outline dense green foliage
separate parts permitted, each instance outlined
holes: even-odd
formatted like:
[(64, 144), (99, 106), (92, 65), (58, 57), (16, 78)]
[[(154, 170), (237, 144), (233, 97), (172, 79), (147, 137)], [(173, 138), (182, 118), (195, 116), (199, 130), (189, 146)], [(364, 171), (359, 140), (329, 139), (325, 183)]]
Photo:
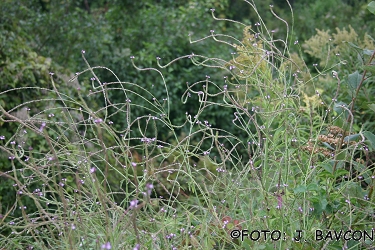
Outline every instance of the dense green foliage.
[[(223, 249), (314, 249), (328, 245), (333, 249), (373, 247), (373, 242), (342, 241), (334, 242), (296, 242), (292, 240), (295, 230), (303, 230), (303, 237), (311, 239), (316, 229), (331, 230), (368, 230), (374, 219), (375, 156), (374, 47), (373, 32), (375, 28), (373, 6), (365, 1), (339, 0), (295, 1), (231, 1), (227, 0), (89, 1), (5, 0), (0, 5), (0, 236), (0, 247), (46, 249), (61, 243), (67, 249), (109, 249), (108, 243), (114, 249), (166, 248)], [(240, 228), (282, 230), (288, 240), (272, 242), (246, 240), (242, 242), (228, 237), (231, 230)]]

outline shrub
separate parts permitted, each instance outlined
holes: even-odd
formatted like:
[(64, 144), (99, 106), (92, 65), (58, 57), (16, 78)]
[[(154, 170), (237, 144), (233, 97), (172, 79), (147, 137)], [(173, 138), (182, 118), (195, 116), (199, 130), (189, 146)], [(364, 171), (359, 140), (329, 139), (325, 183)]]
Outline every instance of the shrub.
[[(336, 242), (332, 232), (369, 232), (373, 219), (375, 135), (369, 130), (371, 121), (361, 123), (357, 107), (364, 88), (372, 92), (374, 52), (358, 43), (346, 48), (339, 62), (314, 53), (320, 59), (326, 59), (323, 70), (317, 65), (309, 68), (300, 55), (290, 52), (291, 48), (302, 49), (289, 33), (292, 27), (286, 22), (286, 40), (275, 39), (258, 13), (259, 22), (252, 25), (243, 25), (243, 38), (238, 38), (212, 30), (208, 36), (194, 40), (194, 36), (190, 36), (190, 43), (214, 40), (223, 51), (231, 51), (229, 59), (193, 54), (180, 57), (164, 65), (157, 59), (158, 68), (139, 67), (131, 56), (131, 61), (137, 70), (158, 75), (164, 99), (155, 98), (154, 90), (135, 83), (121, 81), (111, 70), (103, 66), (91, 66), (82, 51), (83, 59), (88, 67), (70, 80), (78, 85), (66, 95), (57, 85), (52, 74), (49, 99), (38, 98), (36, 107), (44, 107), (23, 120), (11, 114), (14, 109), (1, 107), (3, 122), (15, 123), (18, 127), (14, 134), (2, 139), (1, 151), (7, 156), (11, 170), (0, 172), (1, 176), (11, 182), (16, 192), (14, 205), (3, 212), (2, 217), (0, 246), (15, 249), (53, 247), (57, 245), (67, 248), (113, 249), (146, 248), (242, 249), (289, 248), (298, 249), (335, 248), (372, 248), (373, 242), (342, 239)], [(170, 85), (161, 70), (187, 58), (198, 66), (217, 70), (214, 78), (207, 74), (203, 79), (187, 85), (181, 101), (195, 100), (196, 105), (186, 113), (184, 123), (176, 125), (171, 118), (171, 112)], [(224, 116), (222, 120), (231, 119), (231, 126), (238, 131), (226, 130), (212, 124), (207, 113), (212, 106), (223, 112), (233, 112), (233, 117)], [(343, 70), (341, 63), (353, 56), (353, 47), (363, 60)], [(262, 240), (236, 235), (242, 228), (257, 233)], [(104, 82), (99, 76), (104, 71), (109, 72), (116, 81)], [(306, 44), (308, 51), (314, 51), (317, 43), (315, 38)], [(324, 232), (324, 241), (316, 238), (318, 230)], [(373, 103), (363, 107), (370, 116)], [(345, 31), (337, 30), (336, 39), (346, 35)], [(121, 128), (114, 126), (119, 119), (125, 119)], [(112, 99), (113, 93), (124, 95), (122, 99)], [(149, 113), (145, 115), (133, 115), (135, 110)], [(34, 204), (35, 210), (25, 205), (25, 200)], [(42, 146), (36, 150), (31, 148), (35, 143)], [(213, 18), (221, 21), (212, 8)], [(347, 98), (343, 91), (350, 91), (351, 98)], [(218, 76), (223, 77), (220, 83), (213, 80)], [(168, 132), (164, 135), (159, 133), (160, 128)], [(16, 210), (20, 211), (20, 217), (12, 213)], [(95, 102), (101, 99), (104, 107)], [(16, 107), (23, 109), (27, 102)], [(87, 86), (87, 74), (91, 77)]]

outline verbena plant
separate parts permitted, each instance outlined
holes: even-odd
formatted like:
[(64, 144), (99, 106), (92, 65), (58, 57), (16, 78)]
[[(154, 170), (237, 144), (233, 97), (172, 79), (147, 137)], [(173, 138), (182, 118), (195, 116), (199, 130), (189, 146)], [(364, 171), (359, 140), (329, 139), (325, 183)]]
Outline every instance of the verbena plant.
[[(253, 11), (258, 14), (259, 21), (251, 26), (216, 17), (213, 8), (212, 13), (215, 20), (232, 22), (243, 27), (242, 39), (218, 33), (211, 29), (209, 36), (190, 42), (195, 43), (211, 39), (224, 48), (232, 51), (229, 60), (192, 54), (181, 57), (175, 60), (190, 60), (197, 65), (216, 69), (222, 81), (213, 81), (210, 76), (187, 86), (181, 101), (186, 104), (188, 99), (199, 101), (199, 109), (187, 114), (184, 124), (173, 124), (170, 120), (170, 86), (158, 68), (140, 68), (131, 57), (134, 66), (140, 71), (154, 71), (160, 75), (159, 82), (165, 92), (165, 98), (157, 100), (152, 91), (136, 84), (121, 81), (110, 69), (102, 66), (92, 67), (81, 52), (88, 68), (75, 76), (70, 83), (74, 91), (68, 95), (61, 92), (55, 81), (56, 77), (51, 73), (52, 89), (33, 87), (47, 97), (19, 105), (8, 110), (1, 107), (1, 121), (17, 125), (17, 130), (10, 139), (1, 137), (2, 156), (7, 159), (13, 170), (0, 173), (2, 178), (12, 180), (16, 193), (13, 206), (1, 212), (1, 248), (18, 249), (265, 249), (369, 248), (374, 246), (371, 240), (336, 240), (327, 232), (354, 231), (371, 234), (374, 217), (373, 205), (375, 136), (371, 131), (372, 122), (359, 122), (363, 114), (356, 111), (358, 100), (371, 102), (374, 49), (353, 43), (332, 55), (333, 47), (326, 40), (326, 63), (308, 67), (300, 56), (302, 52), (298, 42), (291, 39), (292, 25), (285, 22), (287, 32), (284, 39), (273, 40), (273, 31), (267, 29), (253, 2), (248, 2)], [(210, 106), (233, 110), (232, 132), (214, 128), (204, 117), (204, 110)], [(345, 68), (350, 58), (331, 59), (338, 53), (349, 55), (354, 46), (359, 63)], [(105, 83), (97, 75), (103, 70), (111, 72), (118, 81)], [(113, 125), (120, 117), (126, 117), (126, 127), (117, 131)], [(145, 109), (150, 115), (138, 117), (131, 116), (134, 109)], [(161, 141), (160, 126), (169, 129), (168, 141)], [(124, 96), (121, 102), (110, 99), (111, 92), (121, 92)], [(247, 229), (249, 236), (235, 238), (233, 232)], [(370, 116), (374, 104), (360, 107)], [(144, 100), (142, 104), (131, 102), (134, 95)], [(173, 61), (165, 65), (157, 58), (158, 67), (168, 67)], [(317, 230), (322, 230), (323, 239), (316, 239)], [(29, 91), (27, 86), (9, 91)], [(28, 115), (21, 117), (15, 112), (23, 110)], [(274, 11), (270, 10), (277, 19), (284, 21)], [(102, 99), (103, 107), (93, 100)], [(175, 131), (189, 131), (180, 134)]]

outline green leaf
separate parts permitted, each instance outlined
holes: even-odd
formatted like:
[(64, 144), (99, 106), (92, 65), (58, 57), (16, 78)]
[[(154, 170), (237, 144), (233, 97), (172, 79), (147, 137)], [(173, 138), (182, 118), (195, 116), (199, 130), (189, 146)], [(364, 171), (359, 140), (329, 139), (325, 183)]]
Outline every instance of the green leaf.
[(324, 198), (320, 200), (321, 209), (324, 210), (325, 210), (328, 204), (328, 203), (327, 199)]
[(343, 176), (347, 175), (349, 172), (347, 170), (343, 169), (337, 169), (335, 173), (335, 175), (336, 177)]
[(348, 83), (351, 88), (356, 89), (361, 81), (362, 77), (359, 73), (360, 72), (356, 71), (355, 72), (349, 75), (348, 78)]
[(307, 191), (307, 187), (305, 185), (301, 185), (297, 187), (294, 189), (294, 193), (296, 194), (299, 193), (303, 193)]
[(368, 146), (371, 146), (374, 150), (375, 148), (375, 136), (372, 132), (368, 131), (364, 131), (363, 134), (365, 137), (370, 143), (370, 145)]
[(323, 142), (324, 145), (328, 148), (332, 150), (335, 150), (335, 148), (334, 148), (329, 144), (327, 142)]
[(356, 134), (347, 136), (344, 138), (344, 142), (354, 141), (361, 136), (359, 135), (361, 134)]
[(332, 169), (330, 170), (331, 172), (329, 172), (326, 170), (323, 171), (318, 174), (319, 178), (323, 179), (321, 180), (326, 180), (330, 178), (334, 178), (334, 175), (332, 173)]
[(355, 48), (360, 50), (361, 48), (355, 44), (351, 42), (347, 42), (349, 45)]
[(375, 15), (375, 1), (371, 1), (368, 5), (367, 8), (371, 13)]
[(341, 102), (338, 102), (334, 103), (333, 111), (334, 110), (337, 114), (338, 115), (342, 115), (340, 114), (344, 113), (346, 117), (348, 115), (348, 111), (343, 108), (343, 107), (347, 107), (346, 103), (339, 101)]
[(307, 190), (310, 191), (317, 191), (321, 188), (315, 183), (311, 183), (307, 186)]
[(369, 104), (368, 107), (375, 112), (375, 104)]
[(364, 49), (363, 52), (366, 56), (367, 55), (371, 56), (374, 52), (374, 50)]
[(322, 167), (329, 173), (332, 173), (332, 165), (328, 163), (324, 163), (323, 165), (322, 163)]
[(367, 65), (363, 66), (363, 69), (367, 71), (373, 73), (371, 74), (375, 74), (375, 65)]

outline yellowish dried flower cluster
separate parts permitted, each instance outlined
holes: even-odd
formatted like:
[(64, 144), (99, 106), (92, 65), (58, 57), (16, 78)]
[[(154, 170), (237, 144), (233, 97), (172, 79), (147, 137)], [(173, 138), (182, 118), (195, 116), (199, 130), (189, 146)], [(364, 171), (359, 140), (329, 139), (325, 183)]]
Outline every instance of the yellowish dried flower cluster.
[[(319, 135), (318, 137), (318, 141), (323, 143), (323, 142), (327, 143), (333, 147), (334, 148), (336, 148), (339, 143), (342, 142), (342, 146), (349, 144), (353, 144), (357, 143), (354, 141), (350, 141), (350, 142), (342, 140), (342, 136), (343, 137), (350, 135), (350, 133), (337, 126), (329, 126), (327, 127), (328, 133), (327, 135)], [(331, 157), (334, 156), (334, 150), (332, 150), (326, 147), (316, 146), (314, 146), (314, 143), (310, 140), (307, 144), (307, 146), (300, 147), (305, 151), (316, 154), (320, 153), (327, 157)]]
[(336, 28), (336, 33), (331, 33), (328, 29), (327, 31), (316, 29), (317, 34), (305, 42), (303, 46), (305, 52), (316, 58), (320, 60), (319, 65), (323, 67), (328, 65), (332, 65), (336, 64), (341, 60), (338, 58), (356, 58), (356, 51), (352, 49), (348, 46), (348, 43), (352, 43), (363, 49), (371, 49), (375, 47), (374, 42), (369, 38), (367, 34), (361, 40), (355, 30), (349, 25), (348, 29), (342, 29)]

